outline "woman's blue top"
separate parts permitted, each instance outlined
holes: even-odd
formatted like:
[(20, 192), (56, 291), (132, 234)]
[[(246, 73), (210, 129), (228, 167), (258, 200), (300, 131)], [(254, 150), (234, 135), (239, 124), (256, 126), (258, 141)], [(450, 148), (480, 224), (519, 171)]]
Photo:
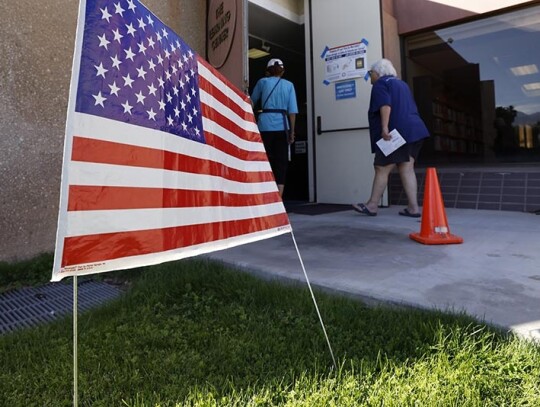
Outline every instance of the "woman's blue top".
[(417, 107), (411, 92), (408, 86), (405, 82), (394, 76), (383, 76), (374, 82), (371, 93), (370, 104), (368, 114), (372, 153), (376, 151), (376, 143), (381, 137), (382, 128), (380, 111), (381, 107), (387, 105), (391, 107), (389, 123), (389, 132), (396, 128), (407, 142), (414, 142), (429, 137), (429, 132), (425, 124), (419, 115)]

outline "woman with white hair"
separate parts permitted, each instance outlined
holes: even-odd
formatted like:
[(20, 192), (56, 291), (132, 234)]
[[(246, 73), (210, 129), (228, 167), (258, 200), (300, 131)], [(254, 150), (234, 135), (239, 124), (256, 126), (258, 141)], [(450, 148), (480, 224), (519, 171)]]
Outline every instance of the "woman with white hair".
[[(419, 116), (416, 104), (407, 84), (398, 78), (395, 68), (389, 60), (381, 59), (373, 64), (368, 72), (371, 80), (372, 87), (370, 103), (368, 114), (372, 152), (375, 154), (374, 162), (375, 174), (370, 199), (365, 203), (353, 204), (353, 209), (362, 214), (370, 216), (376, 216), (380, 200), (387, 186), (389, 174), (396, 165), (408, 200), (408, 206), (398, 213), (401, 215), (416, 218), (421, 216), (417, 198), (417, 181), (414, 167), (424, 139), (429, 137), (429, 133), (423, 121)], [(375, 143), (382, 138), (386, 140), (392, 139), (390, 133), (395, 128), (407, 140), (405, 144), (387, 156), (383, 154)]]

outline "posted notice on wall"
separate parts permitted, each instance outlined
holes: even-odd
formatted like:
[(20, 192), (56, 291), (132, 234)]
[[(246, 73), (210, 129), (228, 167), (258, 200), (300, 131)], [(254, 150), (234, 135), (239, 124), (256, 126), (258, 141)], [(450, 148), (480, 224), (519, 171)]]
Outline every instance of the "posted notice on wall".
[(363, 39), (359, 42), (331, 48), (326, 47), (321, 56), (325, 61), (325, 76), (324, 83), (328, 85), (333, 82), (341, 81), (354, 78), (364, 77), (367, 72), (367, 49), (368, 41)]

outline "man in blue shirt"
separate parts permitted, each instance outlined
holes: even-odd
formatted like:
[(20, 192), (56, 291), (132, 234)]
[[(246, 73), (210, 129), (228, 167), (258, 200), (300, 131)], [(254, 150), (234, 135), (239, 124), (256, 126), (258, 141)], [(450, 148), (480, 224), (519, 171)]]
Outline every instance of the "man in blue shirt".
[(296, 115), (298, 111), (296, 96), (294, 86), (290, 81), (282, 78), (284, 71), (283, 61), (274, 58), (267, 63), (267, 76), (259, 80), (255, 86), (251, 96), (253, 107), (261, 102), (261, 109), (258, 119), (258, 125), (265, 148), (278, 188), (280, 195), (283, 193), (288, 162), (288, 145), (294, 142), (294, 134)]
[[(408, 206), (398, 214), (416, 218), (421, 216), (417, 198), (417, 181), (414, 166), (424, 139), (429, 137), (429, 133), (418, 113), (417, 107), (407, 84), (399, 79), (395, 69), (390, 61), (386, 59), (381, 59), (374, 64), (369, 72), (372, 85), (370, 104), (368, 115), (370, 130), (371, 148), (375, 156), (374, 162), (375, 174), (370, 199), (365, 203), (353, 204), (353, 208), (358, 212), (372, 217), (377, 214), (378, 206), (388, 182), (388, 177), (393, 168), (397, 165), (402, 183), (408, 199)], [(405, 144), (387, 156), (383, 154), (376, 144), (381, 138), (387, 140), (392, 139), (390, 133), (394, 128), (407, 140)]]

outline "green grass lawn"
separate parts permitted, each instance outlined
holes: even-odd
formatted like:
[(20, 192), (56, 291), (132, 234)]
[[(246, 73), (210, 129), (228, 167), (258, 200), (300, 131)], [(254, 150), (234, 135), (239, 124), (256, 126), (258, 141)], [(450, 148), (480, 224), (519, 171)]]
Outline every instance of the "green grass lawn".
[(52, 253), (44, 253), (31, 260), (22, 261), (15, 263), (0, 262), (0, 293), (10, 289), (13, 289), (25, 286), (30, 286), (47, 283), (51, 278), (52, 273), (53, 257), (54, 257)]
[[(417, 310), (380, 307), (370, 308), (353, 299), (316, 292), (321, 313), (340, 368), (335, 371), (310, 295), (305, 286), (289, 286), (262, 280), (211, 262), (190, 260), (176, 262), (135, 271), (109, 274), (133, 277), (132, 287), (122, 298), (101, 308), (79, 315), (78, 374), (79, 406), (441, 406), (540, 406), (540, 347), (477, 323), (467, 317)], [(0, 406), (69, 406), (72, 402), (72, 327), (69, 319), (0, 337)]]

